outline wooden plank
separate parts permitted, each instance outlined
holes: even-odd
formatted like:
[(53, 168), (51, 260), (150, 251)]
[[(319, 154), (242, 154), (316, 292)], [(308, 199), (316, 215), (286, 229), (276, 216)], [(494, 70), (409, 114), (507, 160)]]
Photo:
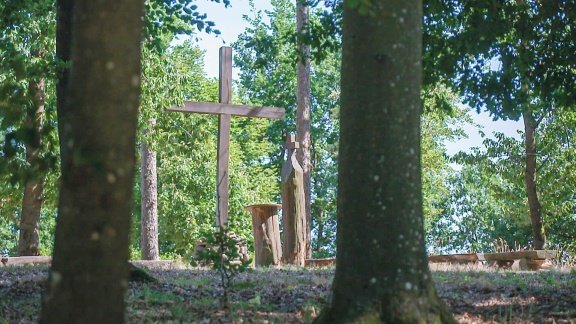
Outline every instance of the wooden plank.
[(220, 103), (200, 102), (184, 101), (184, 107), (179, 107), (175, 106), (165, 109), (166, 111), (175, 112), (209, 114), (226, 114), (234, 116), (255, 117), (273, 119), (284, 119), (285, 112), (284, 108), (256, 106), (228, 104)]
[(558, 254), (558, 250), (528, 250), (524, 251), (511, 252), (499, 253), (477, 253), (480, 260), (492, 261), (505, 260), (531, 259), (551, 259), (556, 258)]

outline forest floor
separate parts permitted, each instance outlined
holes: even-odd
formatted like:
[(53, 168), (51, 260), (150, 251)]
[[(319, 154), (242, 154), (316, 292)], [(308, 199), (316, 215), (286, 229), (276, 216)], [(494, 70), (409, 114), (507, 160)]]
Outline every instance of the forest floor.
[[(150, 269), (150, 274), (158, 280), (153, 283), (130, 283), (127, 299), (127, 323), (309, 323), (328, 301), (334, 268), (318, 269), (271, 269), (257, 270), (241, 274), (236, 279), (226, 308), (220, 302), (219, 277), (216, 271), (199, 269)], [(576, 323), (576, 269), (552, 269), (544, 271), (512, 271), (496, 270), (479, 266), (450, 266), (432, 264), (432, 270), (439, 294), (460, 323)], [(29, 323), (38, 321), (41, 293), (45, 289), (48, 266), (0, 267), (0, 323)]]

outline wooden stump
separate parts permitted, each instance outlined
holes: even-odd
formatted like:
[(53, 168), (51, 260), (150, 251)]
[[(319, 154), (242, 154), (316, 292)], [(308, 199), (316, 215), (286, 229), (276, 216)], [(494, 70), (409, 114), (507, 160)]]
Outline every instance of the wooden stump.
[(282, 170), (281, 178), (284, 240), (283, 253), (283, 259), (284, 263), (299, 266), (304, 266), (307, 252), (306, 239), (307, 232), (305, 210), (305, 200), (304, 189), (303, 170), (296, 158), (296, 150), (299, 146), (299, 143), (295, 141), (294, 135), (289, 135), (285, 146), (288, 150), (288, 158)]
[(282, 258), (282, 249), (280, 235), (278, 215), (278, 209), (282, 206), (278, 204), (259, 204), (246, 207), (246, 210), (250, 211), (252, 215), (252, 219), (254, 238), (255, 262), (256, 267), (275, 265), (279, 265)]

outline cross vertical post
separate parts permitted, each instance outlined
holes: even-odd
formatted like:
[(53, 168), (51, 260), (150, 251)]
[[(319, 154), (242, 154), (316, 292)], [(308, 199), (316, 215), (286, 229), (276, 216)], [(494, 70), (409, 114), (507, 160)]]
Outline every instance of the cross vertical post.
[[(231, 114), (219, 114), (218, 127), (217, 162), (217, 174), (216, 217), (216, 225), (219, 229), (219, 226), (228, 227), (228, 209), (229, 197), (228, 193), (229, 185), (229, 158)], [(219, 77), (219, 103), (226, 104), (231, 104), (232, 86), (232, 47), (221, 47), (219, 52), (220, 56)]]

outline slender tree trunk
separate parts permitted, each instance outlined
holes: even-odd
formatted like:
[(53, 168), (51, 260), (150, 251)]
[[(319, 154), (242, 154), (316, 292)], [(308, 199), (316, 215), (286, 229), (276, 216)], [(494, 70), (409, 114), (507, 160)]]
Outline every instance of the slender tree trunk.
[(536, 159), (537, 155), (535, 134), (537, 127), (533, 114), (531, 110), (527, 110), (522, 113), (525, 129), (525, 151), (526, 155), (525, 172), (525, 182), (531, 221), (534, 247), (537, 250), (542, 250), (546, 248), (546, 239), (545, 230), (543, 224), (542, 210), (537, 191), (536, 175), (537, 175)]
[[(67, 92), (69, 73), (68, 65), (71, 58), (72, 24), (74, 0), (57, 0), (56, 35), (56, 51), (57, 57), (61, 64), (58, 76), (58, 81), (56, 89), (57, 95), (57, 109), (58, 125), (68, 125), (67, 118), (69, 114), (69, 108), (65, 105), (68, 99)], [(68, 165), (71, 159), (70, 148), (72, 143), (66, 143), (63, 139), (71, 138), (69, 134), (70, 129), (65, 127), (58, 127), (60, 153), (61, 161), (61, 166)]]
[(65, 123), (57, 126), (65, 128), (64, 137), (60, 139), (67, 148), (69, 155), (62, 159), (62, 176), (58, 207), (58, 216), (52, 265), (43, 302), (41, 323), (124, 323), (124, 299), (128, 283), (129, 235), (135, 159), (135, 136), (139, 99), (140, 77), (140, 46), (142, 26), (143, 0), (122, 1), (104, 0), (99, 1), (76, 1), (73, 8), (74, 24), (71, 53), (72, 62), (66, 98), (62, 98)]
[(311, 167), (311, 155), (310, 151), (311, 145), (311, 138), (310, 127), (311, 123), (310, 114), (310, 95), (311, 91), (310, 84), (310, 46), (306, 44), (303, 39), (308, 36), (309, 12), (309, 8), (305, 0), (297, 0), (297, 28), (300, 34), (298, 47), (300, 56), (297, 66), (297, 140), (301, 146), (297, 153), (298, 160), (303, 170), (304, 174), (305, 207), (306, 223), (306, 241), (307, 257), (310, 258), (312, 253), (310, 240), (311, 220), (311, 177), (310, 173)]
[[(20, 217), (20, 227), (18, 251), (18, 256), (36, 256), (40, 254), (39, 249), (39, 237), (40, 215), (43, 196), (43, 175), (39, 169), (38, 166), (42, 144), (43, 125), (45, 102), (44, 98), (45, 94), (45, 79), (38, 79), (29, 82), (29, 92), (34, 97), (33, 105), (27, 113), (26, 120), (26, 126), (32, 135), (30, 141), (26, 143), (26, 162), (30, 168), (30, 173), (25, 181), (21, 212)], [(33, 51), (32, 57), (43, 57), (42, 51)]]
[[(141, 246), (142, 260), (159, 260), (158, 230), (158, 216), (157, 181), (156, 152), (148, 147), (149, 146), (142, 140), (141, 149), (141, 238)], [(155, 120), (151, 120), (150, 123), (153, 128), (155, 125)], [(143, 132), (147, 134), (148, 130)]]
[(323, 216), (324, 211), (320, 208), (318, 208), (317, 212), (318, 218), (318, 222), (317, 241), (316, 252), (321, 252), (322, 250), (324, 237), (323, 236), (323, 229), (324, 225)]
[(428, 265), (424, 239), (421, 184), (420, 143), (422, 32), (422, 0), (372, 0), (367, 13), (363, 14), (363, 3), (354, 8), (345, 2), (344, 7), (341, 91), (338, 202), (337, 262), (331, 302), (317, 319), (317, 323), (456, 323), (442, 301), (438, 298)]

